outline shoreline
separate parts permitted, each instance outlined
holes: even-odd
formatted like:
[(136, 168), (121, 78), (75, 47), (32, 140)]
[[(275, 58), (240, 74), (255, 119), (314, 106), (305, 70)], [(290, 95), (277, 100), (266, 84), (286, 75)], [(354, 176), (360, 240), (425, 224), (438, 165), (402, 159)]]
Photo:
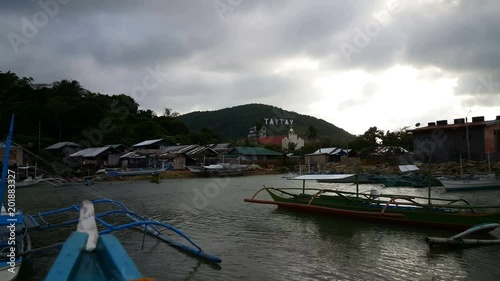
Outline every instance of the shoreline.
[[(208, 176), (201, 176), (194, 173), (188, 170), (166, 170), (159, 174), (158, 180), (167, 179), (177, 179), (200, 178), (213, 178)], [(153, 175), (141, 175), (137, 176), (133, 176), (113, 177), (103, 177), (98, 180), (104, 182), (107, 181), (117, 182), (124, 181), (154, 181)], [(272, 169), (255, 169), (251, 170), (245, 171), (245, 173), (234, 177), (240, 177), (260, 175), (264, 175), (281, 174)]]
[[(311, 166), (311, 172), (328, 173), (354, 173), (389, 174), (401, 174), (397, 166), (391, 165), (387, 163), (373, 165), (361, 162), (358, 166), (351, 163), (344, 163), (330, 162), (320, 165)], [(202, 176), (187, 170), (166, 170), (159, 174), (158, 180), (150, 175), (127, 176), (119, 177), (110, 177), (94, 178), (99, 181), (110, 181), (114, 182), (125, 181), (152, 181), (166, 179), (205, 178), (212, 178), (209, 176)], [(430, 168), (434, 176), (460, 176), (461, 172), (460, 163), (449, 162), (447, 163), (431, 164)], [(241, 177), (259, 175), (276, 175), (297, 172), (289, 167), (275, 167), (271, 168), (265, 168), (253, 169), (246, 171), (241, 175), (233, 176), (236, 177)], [(488, 165), (484, 163), (470, 162), (462, 164), (462, 174), (481, 173), (488, 173)], [(426, 163), (418, 163), (414, 164), (420, 169), (417, 173), (428, 173), (429, 167)], [(491, 166), (491, 173), (500, 174), (500, 162)]]

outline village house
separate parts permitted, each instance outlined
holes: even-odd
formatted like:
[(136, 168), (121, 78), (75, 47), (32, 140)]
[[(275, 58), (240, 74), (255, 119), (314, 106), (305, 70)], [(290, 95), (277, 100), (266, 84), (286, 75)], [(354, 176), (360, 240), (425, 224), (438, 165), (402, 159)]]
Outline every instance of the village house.
[(342, 159), (342, 157), (355, 157), (356, 155), (354, 151), (350, 149), (345, 149), (334, 147), (327, 148), (321, 148), (317, 150), (313, 153), (305, 155), (305, 162), (311, 165), (322, 164), (330, 162), (340, 162)]
[[(16, 165), (17, 166), (23, 166), (26, 164), (24, 160), (25, 160), (25, 153), (23, 148), (15, 144), (11, 144), (8, 166), (12, 166)], [(5, 142), (0, 142), (0, 156), (1, 154), (0, 163), (1, 161), (2, 163), (5, 152)]]
[(219, 154), (216, 151), (209, 147), (197, 145), (180, 145), (178, 146), (170, 146), (163, 149), (158, 155), (158, 159), (170, 162), (174, 169), (185, 169), (185, 166), (200, 165), (198, 164), (207, 165), (217, 163)]
[(49, 146), (43, 149), (58, 157), (62, 160), (63, 163), (69, 166), (74, 167), (78, 165), (78, 163), (74, 163), (74, 158), (70, 158), (69, 155), (70, 155), (84, 148), (83, 147), (83, 146), (79, 144), (72, 142), (67, 141), (63, 142), (59, 142)]
[(86, 148), (69, 155), (69, 157), (73, 159), (72, 163), (77, 163), (79, 167), (89, 173), (94, 173), (99, 169), (103, 167), (117, 167), (119, 163), (119, 158), (124, 152), (126, 148), (122, 145), (109, 145), (109, 146)]

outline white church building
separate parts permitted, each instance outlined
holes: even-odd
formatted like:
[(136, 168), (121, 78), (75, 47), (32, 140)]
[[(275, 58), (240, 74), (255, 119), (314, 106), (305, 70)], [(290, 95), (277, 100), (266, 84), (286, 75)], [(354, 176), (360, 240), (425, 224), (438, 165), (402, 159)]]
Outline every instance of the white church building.
[(288, 136), (283, 138), (282, 141), (282, 149), (288, 149), (289, 145), (289, 143), (294, 143), (296, 144), (295, 149), (299, 149), (303, 147), (304, 147), (304, 139), (300, 138), (294, 131), (291, 127), (288, 133)]

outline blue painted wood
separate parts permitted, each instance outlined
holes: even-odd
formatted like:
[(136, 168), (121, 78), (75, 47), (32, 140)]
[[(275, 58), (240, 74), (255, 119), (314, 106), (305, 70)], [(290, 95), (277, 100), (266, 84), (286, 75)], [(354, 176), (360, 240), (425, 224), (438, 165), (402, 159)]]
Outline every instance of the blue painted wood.
[(13, 132), (14, 122), (14, 115), (12, 115), (10, 127), (5, 144), (5, 146), (2, 170), (0, 185), (0, 205), (2, 205), (5, 186), (7, 175), (8, 169), (8, 165), (10, 153), (10, 149), (11, 145)]
[(118, 240), (113, 235), (104, 235), (99, 237), (97, 247), (94, 251), (90, 252), (86, 251), (85, 247), (88, 236), (88, 233), (77, 232), (73, 232), (64, 244), (62, 249), (45, 279), (47, 281), (78, 281), (91, 280), (95, 281), (108, 280), (125, 281), (143, 277), (142, 276), (135, 264), (130, 258), (125, 250)]
[(53, 265), (50, 270), (45, 280), (47, 281), (54, 280), (52, 281), (74, 280), (74, 276), (80, 264), (80, 260), (82, 259), (82, 251), (84, 248), (88, 237), (88, 233), (77, 232), (73, 232), (66, 242), (64, 244), (62, 249)]

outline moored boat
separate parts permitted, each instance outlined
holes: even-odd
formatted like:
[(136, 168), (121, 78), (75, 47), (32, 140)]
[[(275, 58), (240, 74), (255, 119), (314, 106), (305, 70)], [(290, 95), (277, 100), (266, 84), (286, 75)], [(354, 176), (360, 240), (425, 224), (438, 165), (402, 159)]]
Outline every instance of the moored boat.
[(382, 184), (386, 187), (416, 187), (416, 188), (432, 186), (442, 186), (442, 183), (438, 179), (424, 175), (420, 174), (410, 173), (400, 175), (391, 175), (379, 176), (378, 178)]
[[(363, 193), (342, 191), (327, 189), (305, 188), (305, 180), (318, 180), (314, 175), (296, 177), (295, 179), (304, 181), (302, 188), (283, 188), (265, 187), (254, 194), (252, 198), (243, 199), (247, 202), (276, 205), (280, 207), (303, 211), (307, 211), (359, 219), (365, 219), (390, 223), (408, 224), (443, 229), (449, 229), (464, 230), (477, 224), (495, 222), (500, 220), (500, 205), (486, 206), (474, 206), (462, 199), (445, 199), (404, 195), (379, 194), (378, 192)], [(261, 191), (265, 191), (271, 196), (272, 200), (255, 199)]]
[(381, 183), (380, 178), (380, 176), (371, 174), (361, 173), (363, 174), (346, 174), (346, 177), (339, 178), (337, 179), (319, 179), (318, 182), (327, 183), (351, 183), (368, 184)]
[(154, 169), (139, 169), (119, 170), (107, 170), (105, 171), (107, 176), (114, 177), (131, 176), (150, 175), (154, 175), (159, 174), (166, 170), (166, 168), (160, 168), (156, 169), (152, 168)]
[(202, 176), (236, 176), (243, 175), (245, 171), (249, 168), (249, 165), (244, 165), (224, 163), (215, 164), (198, 166), (186, 166), (187, 169), (193, 173)]
[(25, 224), (22, 212), (18, 211), (14, 213), (11, 213), (2, 205), (0, 213), (0, 280), (14, 280), (18, 274), (24, 258), (20, 253), (31, 250), (31, 244), (29, 235), (27, 232), (27, 228)]
[(493, 189), (500, 188), (500, 178), (494, 174), (487, 174), (487, 175), (471, 177), (467, 178), (455, 179), (439, 179), (447, 191), (469, 191), (474, 190)]
[[(43, 178), (43, 174), (41, 175), (37, 175), (37, 167), (35, 166), (22, 166), (24, 167), (19, 167), (17, 168), (18, 172), (18, 179), (16, 182), (16, 187), (27, 187), (39, 184)], [(34, 170), (33, 175), (30, 175), (30, 170)]]

